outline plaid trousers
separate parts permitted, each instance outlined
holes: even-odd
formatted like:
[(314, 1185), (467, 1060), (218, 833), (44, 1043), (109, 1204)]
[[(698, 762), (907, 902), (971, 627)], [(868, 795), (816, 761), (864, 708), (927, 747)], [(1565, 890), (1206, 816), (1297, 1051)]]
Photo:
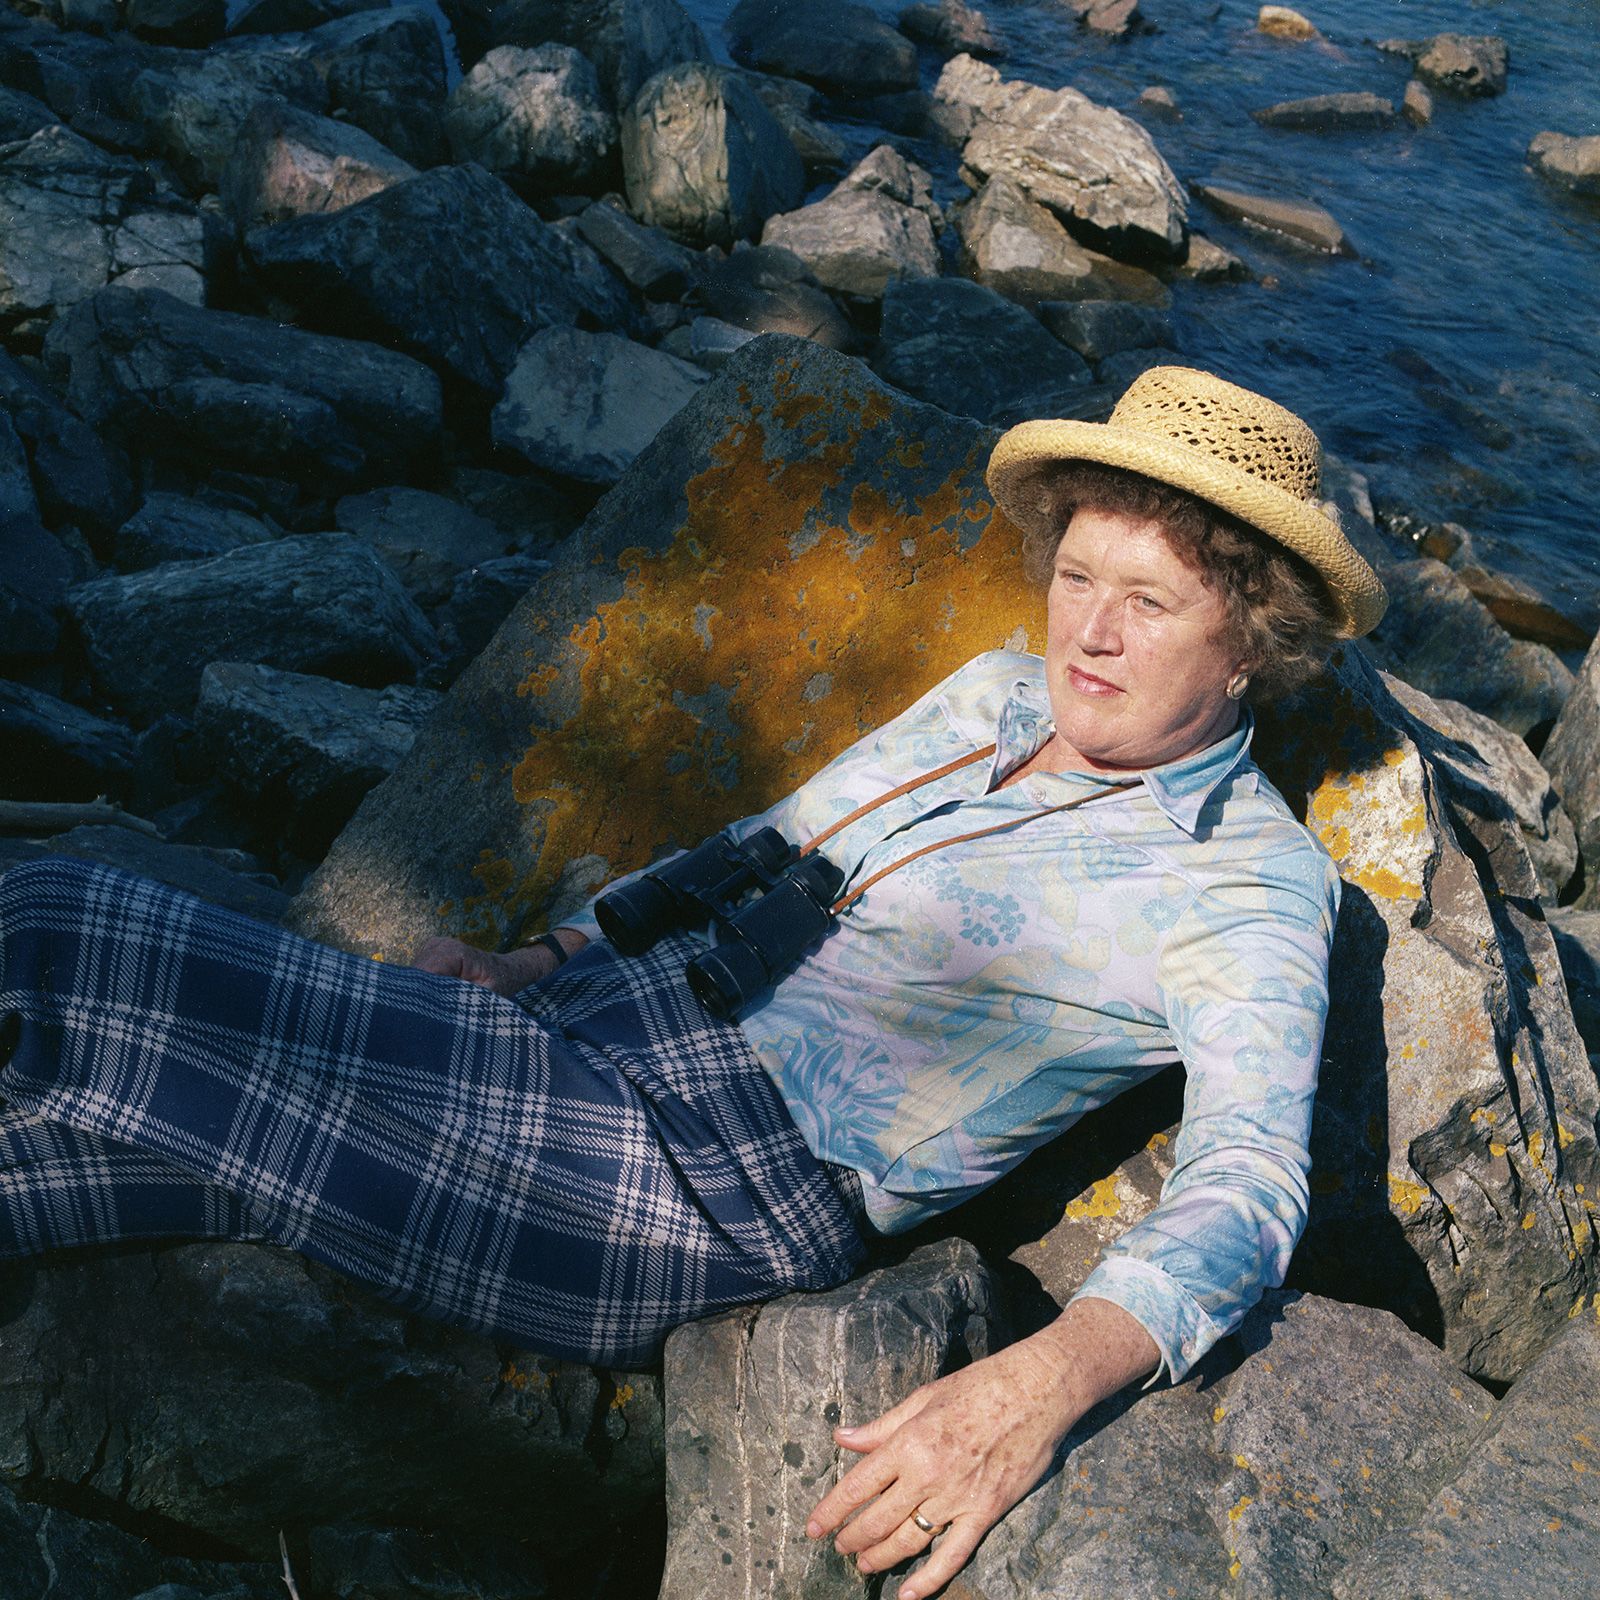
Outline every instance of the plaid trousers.
[(273, 1240), (331, 1265), (407, 1307), (547, 1354), (618, 1367), (652, 1363), (671, 1327), (711, 1312), (794, 1289), (831, 1287), (851, 1276), (864, 1254), (858, 1187), (811, 1153), (739, 1030), (704, 1013), (682, 979), (687, 941), (673, 937), (634, 961), (597, 942), (514, 1002), (467, 983), (347, 955), (116, 870), (59, 858), (20, 864), (0, 878), (0, 1022), (17, 1040), (0, 1082), (0, 1257), (113, 1240), (183, 1237)]

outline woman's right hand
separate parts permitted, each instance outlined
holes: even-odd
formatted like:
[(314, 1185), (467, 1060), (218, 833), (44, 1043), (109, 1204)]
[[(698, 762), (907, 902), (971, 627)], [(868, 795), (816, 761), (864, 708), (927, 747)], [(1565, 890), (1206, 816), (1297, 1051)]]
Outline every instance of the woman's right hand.
[(502, 953), (485, 951), (454, 938), (435, 936), (426, 940), (416, 953), (412, 965), (422, 970), (471, 982), (505, 996), (512, 996), (551, 973), (558, 965), (554, 953), (542, 945), (525, 946)]

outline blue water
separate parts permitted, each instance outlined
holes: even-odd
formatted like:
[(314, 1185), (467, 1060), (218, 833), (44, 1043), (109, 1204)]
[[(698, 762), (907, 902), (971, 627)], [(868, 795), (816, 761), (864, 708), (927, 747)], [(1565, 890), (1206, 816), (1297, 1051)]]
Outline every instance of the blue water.
[[(1600, 462), (1600, 203), (1576, 201), (1524, 169), (1524, 152), (1534, 133), (1600, 134), (1600, 0), (1309, 0), (1299, 7), (1324, 33), (1325, 43), (1288, 44), (1255, 33), (1255, 0), (1142, 0), (1159, 33), (1119, 42), (1087, 37), (1052, 0), (992, 0), (982, 9), (1009, 49), (1000, 71), (1053, 88), (1067, 84), (1134, 116), (1142, 87), (1166, 84), (1184, 112), (1181, 124), (1145, 123), (1185, 184), (1212, 180), (1313, 201), (1335, 214), (1359, 252), (1357, 261), (1316, 259), (1220, 222), (1195, 201), (1190, 224), (1245, 256), (1259, 277), (1248, 285), (1177, 285), (1172, 320), (1183, 357), (1269, 394), (1306, 416), (1332, 452), (1368, 469), (1377, 501), (1466, 526), (1489, 563), (1525, 578), (1588, 628), (1600, 626), (1600, 519), (1594, 487)], [(1507, 93), (1489, 100), (1457, 101), (1436, 93), (1433, 124), (1378, 133), (1314, 135), (1259, 128), (1248, 112), (1278, 100), (1332, 91), (1370, 90), (1399, 102), (1410, 63), (1378, 52), (1371, 41), (1447, 31), (1500, 34), (1511, 48)], [(951, 154), (896, 141), (934, 170), (942, 201), (964, 196)], [(731, 0), (685, 0), (717, 50)], [(867, 127), (849, 130), (852, 148), (864, 151), (876, 138)], [(890, 21), (904, 0), (872, 0)], [(930, 85), (941, 63), (930, 51), (922, 62)]]

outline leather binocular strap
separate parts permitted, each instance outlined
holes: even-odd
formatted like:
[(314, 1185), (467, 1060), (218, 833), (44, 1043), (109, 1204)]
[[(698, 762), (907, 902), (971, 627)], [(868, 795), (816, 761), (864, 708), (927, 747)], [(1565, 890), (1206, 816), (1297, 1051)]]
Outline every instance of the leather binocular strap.
[[(1110, 785), (1071, 800), (922, 847), (885, 866), (831, 906), (831, 913), (837, 914), (890, 874), (913, 861), (938, 850), (1018, 827), (1052, 814), (1071, 810), (1095, 800), (1135, 787), (1139, 779), (1128, 783)], [(997, 745), (991, 743), (925, 774), (915, 777), (856, 809), (824, 830), (802, 847), (799, 855), (806, 856), (848, 826), (878, 808), (916, 789), (994, 755)]]

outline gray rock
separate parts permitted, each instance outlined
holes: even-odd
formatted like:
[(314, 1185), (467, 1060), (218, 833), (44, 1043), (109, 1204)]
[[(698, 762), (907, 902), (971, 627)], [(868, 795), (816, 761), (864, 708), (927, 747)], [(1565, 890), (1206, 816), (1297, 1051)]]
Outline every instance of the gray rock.
[(1151, 85), (1141, 90), (1138, 99), (1139, 108), (1150, 117), (1169, 122), (1182, 122), (1182, 112), (1172, 91), (1165, 86)]
[(388, 563), (420, 605), (431, 607), (447, 599), (459, 574), (467, 568), (505, 555), (510, 541), (506, 533), (489, 520), (447, 496), (398, 485), (340, 499), (335, 509), (335, 526), (369, 543)]
[(880, 299), (888, 283), (911, 277), (937, 277), (942, 264), (928, 216), (878, 190), (850, 188), (828, 196), (800, 209), (769, 218), (762, 232), (762, 243), (788, 249), (800, 258), (817, 281), (826, 288), (870, 300)]
[(64, 406), (58, 396), (9, 355), (0, 351), (0, 408), (9, 418), (12, 431), (23, 448), (40, 514), (51, 526), (65, 521), (93, 533), (107, 532), (122, 522), (131, 508), (132, 492), (125, 463), (104, 445), (94, 431)]
[(688, 325), (687, 358), (711, 371), (719, 370), (735, 352), (760, 335), (713, 317), (697, 317)]
[(210, 766), (277, 820), (293, 846), (309, 856), (320, 852), (349, 818), (364, 795), (393, 770), (410, 748), (423, 721), (437, 708), (442, 696), (431, 690), (396, 684), (380, 690), (361, 688), (317, 676), (228, 661), (209, 664), (202, 673), (195, 708), (195, 725)]
[(827, 1541), (813, 1542), (803, 1535), (807, 1514), (853, 1458), (834, 1445), (832, 1428), (866, 1422), (918, 1387), (1007, 1343), (1005, 1318), (987, 1268), (970, 1244), (954, 1239), (922, 1247), (902, 1262), (827, 1293), (794, 1295), (689, 1325), (669, 1336), (665, 1359), (668, 1543), (660, 1600), (695, 1600), (709, 1594), (848, 1596), (869, 1592)]
[(30, 94), (11, 88), (0, 88), (0, 144), (8, 144), (27, 139), (37, 132), (58, 123), (61, 119), (52, 108)]
[(1403, 95), (1401, 111), (1406, 120), (1416, 127), (1426, 125), (1433, 120), (1433, 99), (1426, 86), (1419, 79), (1413, 78), (1406, 83)]
[(943, 213), (933, 196), (931, 175), (916, 162), (907, 160), (892, 144), (884, 143), (876, 146), (847, 173), (835, 187), (834, 194), (856, 191), (879, 193), (903, 205), (909, 206), (923, 213), (936, 233), (942, 230), (944, 223)]
[(1240, 281), (1250, 278), (1250, 270), (1244, 261), (1232, 251), (1199, 234), (1190, 232), (1188, 250), (1184, 263), (1179, 269), (1180, 276), (1192, 278), (1201, 282)]
[(619, 308), (614, 300), (597, 301), (577, 272), (569, 243), (497, 179), (472, 165), (434, 170), (329, 215), (299, 217), (247, 236), (246, 253), (265, 286), (297, 305), (300, 320), (331, 330), (362, 330), (393, 344), (490, 397), (497, 396), (523, 342), (542, 326), (570, 324), (585, 312), (609, 322)]
[(742, 0), (729, 15), (724, 27), (734, 59), (757, 69), (808, 82), (840, 97), (862, 97), (915, 89), (918, 81), (915, 45), (867, 7), (844, 0), (793, 0), (778, 8), (763, 0)]
[(121, 572), (139, 571), (169, 561), (208, 559), (242, 547), (267, 542), (277, 531), (243, 511), (208, 504), (182, 495), (158, 491), (147, 495), (139, 510), (118, 529), (112, 544), (112, 559)]
[(771, 246), (760, 246), (736, 252), (724, 262), (706, 268), (702, 273), (696, 296), (718, 319), (751, 333), (783, 333), (797, 335), (838, 350), (854, 348), (855, 332), (834, 301), (811, 279), (802, 262), (791, 251)]
[(485, 561), (459, 574), (449, 597), (435, 614), (443, 650), (452, 677), (486, 647), (501, 624), (549, 568), (549, 561), (521, 553)]
[(136, 73), (126, 92), (130, 111), (142, 122), (150, 148), (170, 162), (185, 182), (197, 191), (217, 189), (236, 137), (252, 111), (263, 101), (287, 103), (318, 114), (328, 108), (328, 87), (309, 61), (279, 49), (273, 40), (241, 39), (226, 41), (203, 52), (162, 52), (152, 65)]
[(1032, 199), (1022, 187), (1005, 177), (994, 177), (957, 215), (962, 269), (975, 280), (1026, 306), (1049, 300), (1116, 299), (1166, 306), (1169, 293), (1154, 275), (1086, 248), (1072, 237), (1050, 209)]
[(1146, 30), (1148, 26), (1139, 9), (1139, 0), (1086, 0), (1085, 4), (1077, 0), (1071, 0), (1074, 9), (1078, 12), (1080, 24), (1089, 31), (1108, 37), (1123, 38)]
[(587, 482), (610, 485), (705, 382), (705, 372), (665, 353), (612, 334), (591, 334), (572, 329), (548, 329), (534, 336), (522, 350), (491, 420), (495, 444), (517, 453), (538, 467)]
[(1541, 753), (1541, 759), (1574, 825), (1585, 868), (1586, 886), (1584, 904), (1600, 905), (1600, 640), (1590, 648)]
[(1093, 364), (1119, 351), (1170, 347), (1173, 330), (1166, 314), (1151, 307), (1110, 300), (1085, 300), (1076, 302), (1046, 302), (1038, 306), (1036, 314), (1053, 335)]
[(747, 70), (744, 76), (783, 130), (800, 159), (807, 175), (814, 178), (841, 172), (847, 159), (846, 145), (841, 135), (816, 115), (818, 93), (813, 87), (796, 81)]
[[(57, 855), (113, 866), (188, 892), (210, 903), (265, 922), (279, 923), (287, 911), (290, 898), (266, 875), (251, 876), (252, 859), (238, 851), (167, 842), (131, 828), (117, 825), (84, 825), (42, 840), (0, 838), (0, 870), (22, 861)], [(0, 1447), (8, 1464), (20, 1457), (15, 1434), (9, 1436), (5, 1402), (0, 1400)], [(0, 1265), (0, 1294), (4, 1288), (7, 1273), (16, 1275), (26, 1270), (10, 1262)], [(4, 1313), (0, 1311), (0, 1350), (9, 1347), (11, 1335)]]
[(0, 1457), (9, 1473), (41, 1486), (66, 1485), (218, 1540), (276, 1567), (280, 1528), (294, 1545), (310, 1527), (405, 1529), (469, 1539), (513, 1535), (535, 1555), (570, 1564), (586, 1545), (615, 1548), (659, 1511), (663, 1472), (660, 1382), (646, 1374), (623, 1376), (536, 1358), (398, 1311), (359, 1286), (290, 1252), (261, 1244), (208, 1244), (6, 1266), (0, 1333), (8, 1379), (0, 1394)]
[(1269, 4), (1260, 7), (1257, 19), (1257, 30), (1265, 35), (1296, 42), (1315, 40), (1321, 37), (1319, 30), (1304, 15), (1289, 7)]
[(621, 0), (621, 44), (612, 89), (618, 107), (629, 105), (646, 83), (661, 70), (688, 62), (712, 62), (716, 57), (700, 27), (675, 0)]
[(1546, 915), (1552, 929), (1576, 1024), (1593, 1061), (1600, 1057), (1600, 909), (1569, 907), (1547, 907)]
[(1228, 220), (1238, 221), (1258, 230), (1328, 254), (1353, 257), (1356, 253), (1338, 222), (1325, 210), (1308, 202), (1257, 194), (1218, 184), (1195, 185), (1195, 193), (1217, 214)]
[(158, 1553), (150, 1542), (124, 1530), (87, 1519), (50, 1504), (32, 1504), (18, 1499), (9, 1487), (0, 1484), (0, 1564), (7, 1600), (49, 1595), (51, 1600), (106, 1600), (110, 1596), (133, 1596), (140, 1600), (275, 1600), (282, 1586), (272, 1565), (199, 1561)]
[(788, 137), (757, 94), (735, 73), (718, 67), (693, 63), (664, 70), (645, 85), (622, 118), (621, 143), (628, 204), (636, 218), (688, 243), (728, 245), (754, 235), (768, 216), (795, 207), (805, 191), (804, 168)]
[(308, 484), (344, 489), (417, 467), (440, 438), (442, 402), (437, 378), (418, 362), (372, 344), (304, 332), (258, 318), (191, 307), (159, 291), (134, 292), (112, 286), (82, 303), (51, 329), (44, 355), (67, 400), (88, 424), (148, 456), (188, 468), (195, 460), (256, 473), (279, 473)]
[(884, 299), (880, 350), (873, 367), (889, 383), (950, 413), (995, 422), (1025, 413), (1050, 416), (1067, 414), (1072, 392), (1089, 381), (1089, 369), (1076, 353), (1046, 335), (1036, 317), (983, 285), (959, 279), (908, 280), (891, 286)]
[(145, 166), (136, 160), (108, 155), (64, 127), (53, 126), (0, 153), (0, 209), (7, 221), (0, 235), (0, 329), (39, 338), (52, 320), (109, 283), (165, 289), (194, 304), (202, 304), (214, 247), (200, 212), (190, 204), (155, 187)]
[(223, 36), (227, 21), (225, 0), (125, 0), (123, 12), (127, 28), (137, 36), (155, 43), (188, 48), (201, 48), (215, 43)]
[(1394, 125), (1396, 114), (1393, 102), (1369, 92), (1345, 92), (1324, 94), (1277, 103), (1251, 112), (1252, 118), (1261, 125), (1276, 128), (1312, 132), (1384, 129)]
[(198, 689), (203, 668), (215, 660), (251, 662), (373, 686), (410, 678), (438, 646), (431, 628), (386, 564), (364, 543), (345, 535), (300, 536), (242, 548), (211, 560), (173, 563), (131, 575), (100, 578), (73, 588), (67, 602), (82, 633), (91, 671), (110, 701), (147, 720), (168, 710), (187, 711)]
[(1023, 82), (1002, 80), (996, 69), (963, 54), (945, 65), (934, 94), (952, 131), (966, 129), (961, 157), (965, 171), (977, 175), (972, 187), (993, 176), (1008, 177), (1041, 204), (1048, 206), (1081, 241), (1121, 259), (1175, 261), (1184, 257), (1188, 198), (1147, 131), (1131, 120), (1069, 88), (1050, 91)]
[[(7, 657), (43, 658), (53, 654), (59, 638), (58, 613), (73, 575), (71, 562), (63, 546), (26, 509), (0, 515), (0, 653)], [(19, 444), (15, 432), (0, 418), (0, 457)]]
[(1466, 1462), (1444, 1479), (1421, 1514), (1386, 1526), (1339, 1574), (1333, 1585), (1334, 1600), (1496, 1600), (1512, 1591), (1529, 1595), (1559, 1592), (1600, 1560), (1600, 1519), (1586, 1478), (1600, 1467), (1600, 1335), (1595, 1314), (1580, 1301), (1569, 1323), (1520, 1375), (1474, 1438)]
[(1453, 698), (1522, 735), (1551, 726), (1574, 687), (1572, 675), (1550, 648), (1514, 639), (1499, 626), (1454, 571), (1427, 558), (1387, 566), (1382, 575), (1390, 597), (1389, 611), (1362, 646), (1382, 667), (1432, 696)]
[(632, 288), (650, 300), (675, 301), (688, 292), (696, 273), (696, 258), (658, 229), (638, 224), (613, 202), (601, 201), (584, 209), (576, 221), (584, 238)]
[(7, 87), (36, 98), (54, 110), (56, 120), (67, 124), (85, 137), (117, 149), (130, 150), (142, 147), (143, 131), (128, 102), (129, 81), (146, 60), (163, 53), (123, 32), (113, 39), (77, 31), (66, 31), (41, 20), (25, 21), (8, 8), (5, 47)]
[(1600, 196), (1600, 135), (1573, 137), (1546, 130), (1536, 135), (1528, 147), (1527, 158), (1530, 165), (1542, 176), (1579, 195)]
[(1485, 795), (1481, 804), (1490, 805), (1495, 795), (1506, 803), (1515, 817), (1537, 879), (1540, 898), (1553, 907), (1578, 866), (1579, 852), (1573, 826), (1549, 775), (1523, 739), (1492, 718), (1452, 700), (1409, 695), (1399, 687), (1395, 693), (1415, 715), (1463, 747), (1456, 764), (1469, 774), (1476, 765)]
[(20, 683), (0, 682), (0, 771), (6, 774), (0, 792), (8, 799), (90, 800), (101, 794), (122, 794), (132, 773), (135, 759), (134, 741), (128, 729), (69, 702)]
[(997, 57), (1004, 54), (1004, 49), (982, 12), (958, 0), (938, 0), (937, 4), (924, 1), (902, 9), (896, 20), (900, 31), (913, 39), (931, 44), (947, 55), (965, 53), (975, 56)]
[(473, 161), (520, 187), (546, 192), (585, 191), (608, 176), (616, 158), (618, 123), (603, 95), (595, 69), (584, 55), (568, 46), (551, 44), (532, 49), (504, 45), (490, 51), (451, 91), (444, 124), (456, 161)]
[(1460, 97), (1471, 98), (1498, 95), (1505, 91), (1509, 55), (1504, 41), (1496, 36), (1473, 36), (1451, 33), (1443, 33), (1424, 40), (1389, 39), (1380, 42), (1379, 49), (1411, 57), (1418, 77), (1432, 87)]
[(239, 234), (302, 215), (337, 211), (416, 175), (416, 169), (359, 128), (283, 104), (263, 102), (244, 121), (221, 176), (219, 192), (225, 209)]

